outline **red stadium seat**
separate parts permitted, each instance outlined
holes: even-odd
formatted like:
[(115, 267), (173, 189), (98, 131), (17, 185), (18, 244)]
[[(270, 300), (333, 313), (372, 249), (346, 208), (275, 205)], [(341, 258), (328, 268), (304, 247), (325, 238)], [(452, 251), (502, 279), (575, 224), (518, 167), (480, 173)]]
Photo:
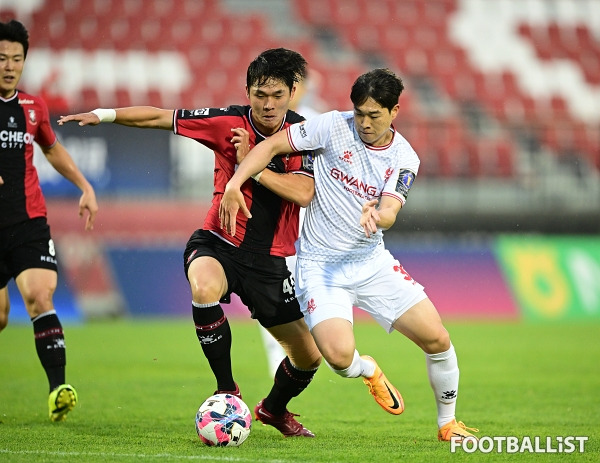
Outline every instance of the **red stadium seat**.
[(363, 0), (329, 0), (331, 12), (330, 21), (338, 30), (351, 29), (362, 32), (369, 29), (369, 24), (365, 22), (365, 17), (363, 9)]
[(394, 1), (390, 6), (390, 17), (394, 18), (395, 27), (416, 26), (420, 23), (420, 12), (416, 1), (412, 0), (408, 0), (404, 1)]
[(95, 88), (83, 88), (81, 91), (81, 108), (88, 108), (85, 110), (89, 110), (89, 108), (95, 108), (102, 107), (98, 93)]
[(332, 0), (321, 0), (317, 1), (309, 0), (294, 0), (293, 5), (295, 14), (309, 24), (316, 26), (325, 26), (329, 27), (331, 24), (331, 19), (334, 13), (334, 8)]
[(429, 1), (417, 2), (417, 8), (420, 22), (436, 28), (443, 28), (450, 14), (456, 8), (455, 0), (436, 0), (434, 1)]
[(125, 88), (117, 88), (114, 93), (115, 93), (115, 107), (127, 107), (133, 105), (130, 94), (129, 89)]
[(15, 10), (11, 8), (7, 7), (3, 5), (0, 5), (0, 21), (5, 22), (7, 22), (13, 19), (17, 18), (17, 14)]
[[(382, 0), (378, 1), (371, 1), (363, 2), (364, 10), (362, 13), (364, 21), (371, 25), (386, 24), (390, 19), (390, 15), (392, 7), (389, 1)], [(390, 28), (396, 28), (394, 21), (390, 24)]]
[(156, 89), (149, 89), (147, 93), (147, 95), (145, 99), (147, 101), (147, 105), (156, 107), (160, 108), (165, 107), (162, 95), (160, 91)]
[(512, 144), (507, 140), (498, 140), (496, 144), (497, 169), (496, 174), (501, 177), (510, 177), (514, 175), (514, 150)]

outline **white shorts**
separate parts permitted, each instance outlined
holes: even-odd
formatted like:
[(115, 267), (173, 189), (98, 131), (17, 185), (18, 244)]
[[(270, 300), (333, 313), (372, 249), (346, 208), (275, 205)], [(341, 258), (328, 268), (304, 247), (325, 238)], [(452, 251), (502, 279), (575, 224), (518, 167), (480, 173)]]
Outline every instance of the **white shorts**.
[(309, 330), (320, 322), (332, 318), (343, 318), (353, 323), (353, 305), (368, 313), (390, 334), (393, 330), (392, 324), (406, 311), (427, 297), (422, 285), (413, 280), (388, 250), (382, 249), (367, 261), (334, 263), (314, 261), (298, 257), (296, 269), (296, 295)]

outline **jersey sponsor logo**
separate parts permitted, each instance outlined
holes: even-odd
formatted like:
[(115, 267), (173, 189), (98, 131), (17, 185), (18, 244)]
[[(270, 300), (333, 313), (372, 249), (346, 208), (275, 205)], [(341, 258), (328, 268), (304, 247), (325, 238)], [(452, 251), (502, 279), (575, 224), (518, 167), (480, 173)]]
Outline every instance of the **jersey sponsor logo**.
[[(205, 116), (209, 115), (209, 112), (210, 108), (201, 108), (199, 109), (191, 110), (187, 110), (187, 117), (192, 117)], [(186, 117), (186, 114), (184, 113), (183, 117)]]
[(409, 170), (405, 169), (400, 172), (396, 188), (396, 192), (402, 195), (406, 199), (408, 195), (409, 191), (413, 184), (415, 179), (415, 174)]
[(344, 172), (336, 168), (331, 168), (330, 174), (333, 178), (339, 181), (344, 184), (346, 190), (358, 195), (358, 196), (363, 197), (366, 195), (373, 197), (377, 194), (378, 189), (374, 186), (369, 185), (363, 181), (353, 176), (350, 176)]
[(27, 132), (8, 130), (2, 130), (0, 133), (0, 147), (4, 149), (13, 149), (17, 148), (19, 149), (23, 148), (24, 143), (29, 145), (33, 144), (34, 139), (33, 135)]
[(304, 123), (302, 123), (299, 127), (300, 136), (303, 138), (305, 138), (307, 137), (307, 133), (304, 126)]
[(352, 164), (352, 160), (351, 159), (353, 155), (353, 154), (351, 151), (347, 150), (345, 150), (342, 156), (338, 156), (340, 160), (347, 163)]

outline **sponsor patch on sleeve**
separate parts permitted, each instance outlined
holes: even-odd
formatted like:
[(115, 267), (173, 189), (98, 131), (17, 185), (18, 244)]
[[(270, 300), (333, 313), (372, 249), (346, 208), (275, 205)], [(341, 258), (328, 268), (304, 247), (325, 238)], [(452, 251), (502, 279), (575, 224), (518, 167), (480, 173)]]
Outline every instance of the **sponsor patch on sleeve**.
[(301, 123), (299, 127), (299, 131), (300, 135), (302, 138), (306, 138), (307, 137), (307, 133), (305, 127), (304, 128), (304, 123)]
[(310, 172), (314, 172), (314, 152), (312, 151), (304, 151), (302, 155), (302, 170)]
[(416, 176), (413, 172), (407, 169), (405, 169), (400, 171), (396, 188), (396, 192), (404, 197), (406, 201), (409, 191), (413, 184)]
[(201, 108), (197, 109), (193, 109), (191, 110), (189, 109), (181, 110), (181, 113), (179, 117), (181, 119), (190, 119), (198, 117), (207, 116), (209, 115), (210, 109), (211, 108)]

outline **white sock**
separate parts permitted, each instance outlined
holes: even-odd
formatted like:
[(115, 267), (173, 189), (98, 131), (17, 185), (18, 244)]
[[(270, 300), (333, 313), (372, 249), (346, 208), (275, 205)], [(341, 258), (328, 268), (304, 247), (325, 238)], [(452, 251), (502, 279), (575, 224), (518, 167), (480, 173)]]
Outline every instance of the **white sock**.
[(340, 376), (344, 377), (353, 378), (362, 376), (365, 377), (372, 377), (375, 371), (375, 364), (367, 360), (361, 358), (357, 350), (355, 350), (354, 353), (353, 360), (350, 366), (345, 369), (341, 370), (336, 370), (330, 366), (331, 370)]
[(426, 361), (429, 380), (435, 396), (438, 414), (437, 422), (439, 428), (455, 418), (455, 413), (459, 379), (459, 371), (456, 354), (452, 343), (450, 348), (445, 352), (434, 354), (426, 354)]

